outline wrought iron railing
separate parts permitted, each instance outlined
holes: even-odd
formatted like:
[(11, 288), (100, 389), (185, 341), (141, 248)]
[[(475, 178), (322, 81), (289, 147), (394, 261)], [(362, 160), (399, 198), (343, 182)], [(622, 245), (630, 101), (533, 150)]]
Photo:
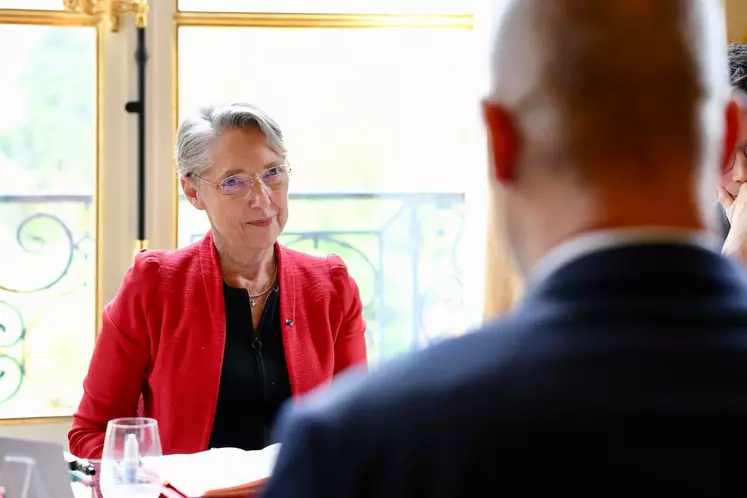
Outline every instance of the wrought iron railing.
[[(45, 313), (49, 300), (92, 284), (93, 269), (85, 270), (86, 262), (95, 249), (90, 211), (93, 207), (93, 196), (84, 194), (34, 195), (0, 195), (0, 243), (3, 248), (3, 263), (0, 267), (0, 404), (12, 399), (21, 388), (26, 372), (29, 355), (26, 340), (39, 316)], [(80, 326), (77, 324), (59, 324), (63, 330), (67, 326)], [(83, 271), (73, 272), (77, 264)]]
[[(367, 335), (370, 359), (374, 362), (425, 345), (462, 329), (464, 310), (463, 274), (459, 264), (464, 222), (464, 195), (457, 193), (316, 193), (291, 195), (291, 219), (280, 241), (299, 250), (321, 254), (336, 253), (342, 257), (359, 286), (368, 328)], [(0, 405), (17, 394), (26, 374), (24, 342), (28, 334), (31, 315), (44, 313), (43, 309), (22, 308), (15, 303), (25, 294), (52, 295), (92, 284), (93, 270), (72, 276), (74, 265), (85, 265), (95, 246), (90, 211), (93, 207), (93, 197), (89, 195), (0, 195), (0, 236), (5, 246), (14, 245), (24, 262), (5, 259), (8, 271), (0, 270)], [(182, 243), (204, 235), (204, 215), (185, 206), (181, 213)], [(29, 256), (44, 254), (43, 265)], [(78, 324), (60, 323), (61, 331)], [(190, 222), (189, 216), (199, 216), (196, 222)]]

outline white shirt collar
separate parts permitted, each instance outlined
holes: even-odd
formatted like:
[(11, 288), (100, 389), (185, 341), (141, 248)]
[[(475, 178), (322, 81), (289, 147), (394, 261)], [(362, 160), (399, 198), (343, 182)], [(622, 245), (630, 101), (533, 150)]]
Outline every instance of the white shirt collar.
[(705, 231), (697, 231), (668, 227), (632, 227), (623, 229), (604, 230), (589, 232), (570, 239), (556, 246), (545, 255), (533, 269), (530, 275), (530, 282), (537, 283), (546, 279), (561, 268), (579, 259), (592, 253), (608, 249), (633, 245), (666, 243), (701, 247), (709, 251), (720, 252), (720, 243), (717, 237)]

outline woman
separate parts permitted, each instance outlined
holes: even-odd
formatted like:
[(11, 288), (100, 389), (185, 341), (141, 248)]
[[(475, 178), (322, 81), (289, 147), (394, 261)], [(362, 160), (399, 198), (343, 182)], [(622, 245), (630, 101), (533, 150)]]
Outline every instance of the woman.
[(281, 131), (273, 120), (257, 108), (243, 103), (211, 108), (183, 122), (178, 130), (176, 154), (178, 171), (185, 196), (195, 208), (206, 211), (212, 230), (199, 242), (175, 251), (144, 251), (138, 254), (115, 299), (104, 308), (103, 324), (84, 384), (84, 394), (69, 434), (70, 452), (81, 457), (100, 457), (108, 420), (139, 414), (158, 419), (164, 453), (190, 453), (224, 445), (256, 450), (268, 444), (273, 421), (282, 402), (323, 384), (346, 368), (366, 363), (362, 306), (357, 287), (339, 256), (319, 258), (291, 250), (276, 242), (288, 218), (288, 193), (289, 171)]
[(731, 44), (728, 49), (730, 80), (734, 93), (735, 100), (741, 109), (741, 119), (737, 145), (730, 168), (723, 172), (719, 182), (718, 190), (725, 240), (722, 250), (723, 254), (730, 256), (742, 262), (747, 264), (747, 200), (740, 194), (743, 184), (747, 183), (747, 44)]

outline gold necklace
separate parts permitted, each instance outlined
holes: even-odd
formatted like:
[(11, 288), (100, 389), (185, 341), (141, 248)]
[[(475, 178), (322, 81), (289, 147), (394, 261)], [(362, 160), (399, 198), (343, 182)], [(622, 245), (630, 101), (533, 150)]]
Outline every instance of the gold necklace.
[(260, 293), (252, 295), (253, 294), (249, 294), (250, 303), (251, 307), (256, 307), (257, 303), (257, 298), (262, 297), (267, 294), (271, 291), (277, 275), (277, 262), (274, 267), (274, 271), (272, 277), (268, 278), (268, 280), (263, 289)]

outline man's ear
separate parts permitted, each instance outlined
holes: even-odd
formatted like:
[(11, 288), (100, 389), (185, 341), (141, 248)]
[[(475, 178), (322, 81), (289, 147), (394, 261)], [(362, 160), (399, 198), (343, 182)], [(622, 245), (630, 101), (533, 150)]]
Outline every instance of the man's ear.
[(501, 185), (511, 183), (516, 177), (516, 160), (519, 147), (517, 131), (511, 116), (501, 105), (487, 99), (482, 102), (484, 120), (487, 128), (488, 144), (491, 151), (491, 173)]
[(725, 127), (722, 160), (719, 173), (722, 175), (728, 172), (732, 165), (737, 145), (740, 127), (743, 119), (747, 119), (747, 95), (737, 89), (732, 93), (732, 98), (728, 104), (725, 111)]
[(200, 210), (204, 210), (205, 208), (204, 204), (201, 198), (199, 191), (197, 187), (193, 181), (184, 177), (180, 177), (180, 183), (186, 198), (194, 207)]

